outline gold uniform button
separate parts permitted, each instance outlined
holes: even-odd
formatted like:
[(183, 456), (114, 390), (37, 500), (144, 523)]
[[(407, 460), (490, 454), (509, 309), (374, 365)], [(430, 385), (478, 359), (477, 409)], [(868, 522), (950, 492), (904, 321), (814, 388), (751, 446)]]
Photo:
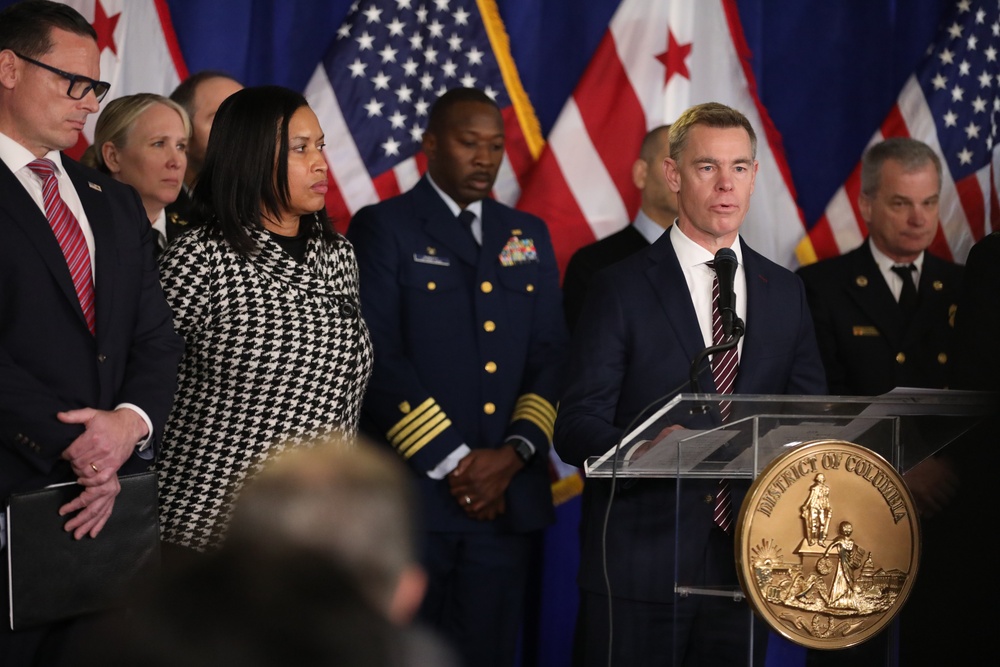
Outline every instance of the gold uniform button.
[(714, 505), (715, 499), (716, 498), (712, 495), (705, 495), (703, 498), (704, 503)]
[(483, 329), (487, 332), (494, 332), (496, 328), (496, 324), (491, 320), (486, 320), (483, 325)]
[(485, 414), (490, 415), (494, 414), (496, 410), (496, 406), (492, 402), (488, 402), (484, 405), (483, 410)]
[(497, 369), (497, 364), (492, 361), (485, 363), (485, 369), (487, 373), (495, 373)]
[(906, 360), (906, 356), (904, 352), (899, 352), (895, 358), (898, 364), (904, 364)]
[(436, 283), (432, 281), (427, 283), (427, 289), (433, 292), (436, 288)]
[(481, 291), (484, 293), (489, 293), (493, 291), (493, 286), (490, 281), (485, 281), (481, 283)]
[(939, 364), (946, 364), (948, 360), (948, 357), (946, 353), (942, 352), (937, 355), (937, 360)]
[(534, 291), (535, 289), (534, 285), (532, 284), (528, 284), (526, 287), (526, 291), (529, 292), (529, 293)]
[(932, 287), (934, 291), (938, 291), (938, 292), (942, 291), (944, 287), (943, 282), (939, 280), (935, 280), (932, 284)]

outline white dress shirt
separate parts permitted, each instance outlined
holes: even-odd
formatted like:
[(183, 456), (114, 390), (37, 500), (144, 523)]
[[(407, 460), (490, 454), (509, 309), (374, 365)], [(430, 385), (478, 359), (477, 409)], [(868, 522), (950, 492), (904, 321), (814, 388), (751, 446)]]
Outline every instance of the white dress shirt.
[[(670, 239), (685, 278), (702, 334), (705, 347), (711, 346), (713, 342), (712, 326), (713, 298), (712, 290), (715, 273), (706, 263), (714, 260), (713, 254), (686, 236), (675, 223), (670, 235)], [(737, 256), (738, 265), (734, 280), (734, 296), (737, 315), (746, 323), (747, 313), (747, 297), (746, 279), (743, 263), (741, 242), (738, 236), (731, 248)], [(743, 338), (738, 343), (738, 352), (742, 357)]]

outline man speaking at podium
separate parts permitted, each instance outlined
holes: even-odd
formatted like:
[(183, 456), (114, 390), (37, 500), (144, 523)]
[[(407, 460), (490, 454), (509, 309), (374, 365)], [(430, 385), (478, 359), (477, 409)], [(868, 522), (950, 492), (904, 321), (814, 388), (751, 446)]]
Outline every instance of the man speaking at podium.
[[(613, 449), (631, 422), (653, 402), (657, 408), (668, 398), (687, 390), (691, 362), (704, 349), (726, 338), (716, 306), (735, 307), (726, 320), (745, 324), (745, 335), (733, 349), (721, 351), (700, 365), (699, 388), (705, 393), (824, 394), (827, 385), (802, 284), (794, 274), (754, 252), (738, 236), (748, 209), (757, 170), (755, 132), (743, 113), (717, 103), (704, 103), (686, 110), (670, 129), (671, 155), (663, 164), (669, 186), (678, 196), (679, 219), (655, 244), (599, 274), (574, 333), (569, 387), (561, 402), (555, 429), (555, 446), (562, 460), (581, 467), (587, 458)], [(719, 480), (684, 482), (680, 499), (673, 480), (633, 480), (617, 484), (605, 535), (603, 527), (611, 490), (610, 480), (588, 479), (584, 488), (579, 585), (582, 593), (573, 658), (576, 665), (609, 665), (620, 665), (734, 665), (745, 659), (748, 608), (723, 597), (674, 603), (675, 570), (704, 576), (703, 583), (736, 583), (732, 535), (740, 498), (720, 488)], [(715, 274), (726, 254), (735, 272)], [(602, 540), (606, 540), (607, 578), (605, 583)], [(678, 525), (675, 520), (678, 501), (683, 509)], [(610, 625), (608, 584), (613, 605)]]

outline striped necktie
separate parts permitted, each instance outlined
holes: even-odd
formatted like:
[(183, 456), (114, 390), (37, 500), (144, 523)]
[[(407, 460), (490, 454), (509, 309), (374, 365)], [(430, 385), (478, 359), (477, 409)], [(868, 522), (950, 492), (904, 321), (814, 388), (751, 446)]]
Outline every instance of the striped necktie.
[[(713, 355), (712, 368), (717, 394), (725, 395), (732, 394), (735, 381), (739, 368), (738, 350), (735, 346), (724, 352)], [(733, 511), (730, 486), (727, 479), (721, 478), (718, 484), (713, 520), (719, 527), (727, 533), (731, 532), (733, 519)], [(725, 340), (719, 306), (720, 290), (718, 275), (713, 277), (713, 345), (722, 344)], [(723, 401), (719, 404), (722, 421), (727, 421), (731, 413), (731, 402)], [(714, 270), (714, 262), (709, 262), (709, 266)]]
[(54, 233), (67, 263), (72, 281), (84, 316), (91, 334), (95, 334), (95, 298), (90, 256), (85, 237), (78, 221), (60, 195), (54, 162), (45, 158), (34, 160), (27, 165), (29, 169), (41, 178), (45, 214)]

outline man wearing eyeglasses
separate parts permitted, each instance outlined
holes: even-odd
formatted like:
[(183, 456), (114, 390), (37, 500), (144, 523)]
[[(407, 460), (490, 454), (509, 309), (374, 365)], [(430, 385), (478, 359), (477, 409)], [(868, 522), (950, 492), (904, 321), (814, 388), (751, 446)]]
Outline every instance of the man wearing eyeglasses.
[[(60, 152), (75, 145), (86, 120), (110, 87), (99, 79), (99, 51), (94, 30), (74, 9), (47, 0), (29, 0), (0, 11), (0, 368), (0, 513), (10, 494), (64, 482), (80, 482), (82, 491), (52, 518), (76, 539), (97, 539), (115, 507), (119, 475), (147, 468), (170, 408), (183, 344), (173, 329), (170, 312), (161, 292), (152, 252), (153, 234), (136, 191), (64, 157)], [(15, 632), (0, 623), (0, 665), (57, 664), (58, 652), (81, 627), (73, 620)], [(7, 609), (7, 563), (0, 567), (0, 606)]]

